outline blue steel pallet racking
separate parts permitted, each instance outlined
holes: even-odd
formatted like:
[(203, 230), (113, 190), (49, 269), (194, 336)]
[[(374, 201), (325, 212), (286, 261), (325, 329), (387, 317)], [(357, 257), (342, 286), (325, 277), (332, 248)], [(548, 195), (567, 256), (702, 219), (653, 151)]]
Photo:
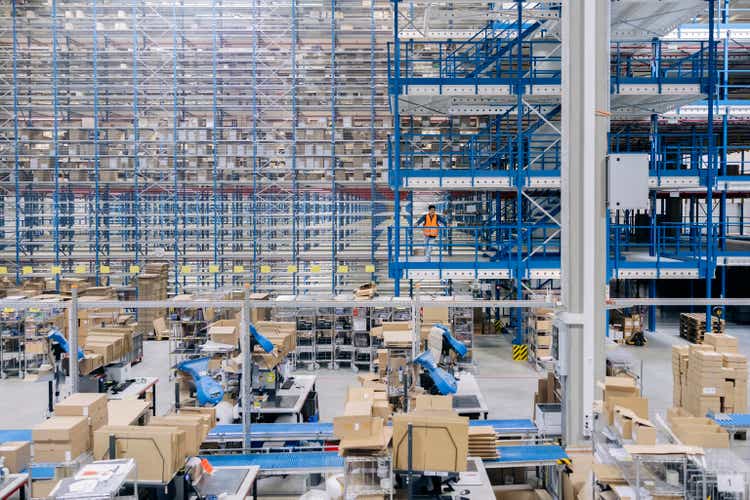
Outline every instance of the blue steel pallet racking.
[[(385, 181), (380, 175), (390, 118), (386, 106), (384, 37), (389, 36), (387, 2), (301, 4), (296, 0), (262, 4), (257, 0), (207, 0), (189, 3), (135, 0), (124, 2), (55, 0), (46, 5), (10, 2), (0, 8), (3, 54), (9, 63), (0, 73), (3, 156), (0, 168), (7, 210), (6, 243), (1, 264), (17, 282), (28, 277), (87, 277), (124, 286), (146, 261), (169, 260), (171, 292), (252, 282), (254, 289), (287, 293), (342, 291), (356, 283), (385, 277), (385, 252), (377, 238), (390, 211)], [(327, 249), (304, 237), (330, 241)]]
[[(559, 127), (560, 77), (560, 41), (556, 22), (561, 5), (517, 2), (503, 13), (504, 23), (490, 21), (466, 41), (402, 39), (396, 15), (393, 44), (389, 44), (389, 88), (395, 128), (389, 144), (389, 183), (395, 194), (394, 225), (389, 230), (389, 269), (399, 294), (398, 279), (509, 280), (518, 299), (559, 278), (560, 150)], [(612, 153), (641, 152), (650, 153), (650, 209), (647, 214), (610, 210), (608, 276), (612, 279), (648, 280), (652, 294), (656, 291), (656, 278), (704, 279), (709, 299), (717, 269), (721, 272), (721, 296), (725, 295), (726, 265), (747, 265), (749, 255), (744, 240), (744, 201), (748, 192), (744, 165), (748, 142), (739, 134), (729, 134), (730, 111), (744, 105), (731, 99), (747, 86), (732, 82), (732, 68), (742, 56), (741, 44), (728, 39), (716, 41), (710, 28), (706, 37), (693, 40), (663, 38), (614, 40), (611, 49)], [(402, 192), (427, 191), (450, 194), (451, 225), (440, 229), (431, 261), (420, 256), (422, 244), (411, 221), (405, 223), (398, 201)], [(705, 99), (707, 108), (695, 126), (673, 116)], [(714, 131), (716, 103), (723, 105), (721, 132)], [(741, 200), (738, 215), (730, 215), (726, 201)], [(709, 1), (708, 26), (714, 26), (715, 2)], [(729, 1), (721, 7), (724, 24), (728, 18)], [(664, 132), (660, 123), (669, 120), (678, 122)], [(520, 318), (516, 318), (516, 341), (520, 341)], [(697, 17), (706, 6), (695, 4)], [(404, 2), (393, 0), (395, 10)], [(472, 212), (460, 213), (468, 205)], [(682, 217), (682, 206), (690, 215)]]

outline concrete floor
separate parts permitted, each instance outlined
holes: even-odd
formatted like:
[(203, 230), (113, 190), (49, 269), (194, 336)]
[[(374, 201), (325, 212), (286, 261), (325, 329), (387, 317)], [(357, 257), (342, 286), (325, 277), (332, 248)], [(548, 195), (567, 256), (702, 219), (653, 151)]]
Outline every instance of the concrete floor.
[[(488, 336), (476, 335), (475, 340), (475, 356), (478, 369), (476, 376), (488, 406), (490, 418), (520, 418), (531, 417), (533, 396), (540, 373), (534, 370), (530, 364), (511, 361), (510, 336)], [(648, 335), (648, 344), (644, 347), (610, 345), (608, 349), (624, 352), (638, 362), (643, 360), (643, 379), (644, 395), (649, 398), (651, 412), (664, 411), (672, 405), (671, 345), (687, 343), (677, 335), (677, 318), (667, 318), (659, 322), (656, 335)], [(47, 382), (26, 382), (13, 378), (0, 380), (0, 428), (27, 428), (45, 419), (47, 403)], [(168, 341), (144, 343), (144, 360), (133, 368), (134, 376), (155, 376), (160, 379), (157, 389), (157, 410), (159, 414), (167, 413), (173, 402), (173, 390), (169, 380)], [(317, 371), (320, 413), (321, 421), (330, 421), (343, 410), (347, 386), (357, 385), (357, 374), (347, 367), (338, 370), (322, 369)], [(741, 353), (750, 356), (750, 328), (740, 325), (728, 324), (727, 332), (738, 337)]]

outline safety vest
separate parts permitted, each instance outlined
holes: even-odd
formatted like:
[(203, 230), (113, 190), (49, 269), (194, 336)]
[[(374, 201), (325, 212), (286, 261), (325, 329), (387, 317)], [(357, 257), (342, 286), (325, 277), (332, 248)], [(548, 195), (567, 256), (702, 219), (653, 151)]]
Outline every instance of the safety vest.
[(430, 237), (438, 237), (438, 214), (431, 215), (429, 214), (425, 214), (424, 229), (424, 235)]

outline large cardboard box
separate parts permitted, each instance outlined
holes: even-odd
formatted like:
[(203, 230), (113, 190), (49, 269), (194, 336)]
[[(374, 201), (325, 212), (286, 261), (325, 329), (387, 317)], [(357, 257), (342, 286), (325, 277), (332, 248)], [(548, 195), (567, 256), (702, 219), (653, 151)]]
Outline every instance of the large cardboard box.
[(160, 417), (151, 417), (149, 421), (149, 426), (175, 427), (185, 432), (185, 453), (188, 455), (197, 455), (204, 438), (204, 425), (201, 416), (175, 415)]
[(94, 435), (94, 445), (93, 452), (95, 460), (110, 459), (109, 450), (110, 436), (115, 436), (115, 446), (116, 458), (132, 458), (136, 460), (139, 481), (150, 481), (164, 483), (169, 482), (185, 461), (185, 432), (175, 427), (146, 426), (142, 427), (132, 426), (106, 426), (97, 430)]
[(53, 416), (32, 428), (32, 434), (34, 457), (34, 461), (39, 463), (52, 462), (63, 462), (72, 460), (89, 449), (89, 423), (87, 417), (79, 416)]
[(55, 406), (54, 411), (55, 415), (62, 416), (83, 416), (88, 417), (93, 422), (98, 421), (102, 421), (106, 422), (107, 416), (107, 397), (105, 394), (93, 393), (73, 393)]
[(617, 406), (630, 410), (637, 416), (643, 418), (648, 418), (648, 401), (646, 398), (634, 397), (610, 397), (604, 404), (604, 412), (606, 419), (607, 425), (613, 425), (615, 414), (614, 408)]
[(729, 448), (729, 435), (727, 431), (722, 428), (711, 419), (700, 417), (675, 417), (670, 420), (670, 425), (673, 432), (684, 445), (699, 446), (705, 448)]
[(18, 473), (27, 468), (31, 460), (31, 443), (27, 441), (10, 441), (0, 444), (0, 457), (3, 457), (5, 466), (12, 473)]
[(416, 397), (414, 411), (421, 412), (448, 412), (453, 413), (452, 400), (454, 399), (449, 395), (445, 396), (429, 395), (417, 395)]
[(736, 337), (730, 335), (722, 334), (706, 333), (704, 336), (704, 343), (713, 347), (716, 352), (723, 353), (738, 353), (738, 341)]
[(238, 347), (239, 343), (238, 324), (236, 320), (220, 320), (208, 325), (208, 335), (212, 341), (233, 346)]
[(216, 411), (215, 407), (199, 407), (181, 406), (177, 412), (178, 414), (193, 415), (199, 415), (203, 416), (205, 424), (207, 427), (205, 433), (208, 434), (208, 432), (216, 426)]
[(89, 442), (93, 443), (93, 432), (102, 426), (107, 424), (108, 419), (107, 398), (106, 394), (92, 393), (74, 393), (56, 405), (54, 411), (55, 415), (62, 416), (83, 416), (88, 418), (89, 428)]
[(385, 449), (388, 445), (392, 436), (392, 430), (384, 426), (383, 419), (379, 417), (368, 416), (344, 416), (334, 418), (334, 434), (340, 439), (339, 448), (342, 453), (353, 450), (368, 450), (377, 451)]
[(393, 449), (394, 469), (403, 470), (408, 469), (408, 425), (412, 424), (412, 469), (426, 471), (457, 472), (465, 471), (468, 451), (468, 418), (455, 416), (412, 413), (393, 415)]

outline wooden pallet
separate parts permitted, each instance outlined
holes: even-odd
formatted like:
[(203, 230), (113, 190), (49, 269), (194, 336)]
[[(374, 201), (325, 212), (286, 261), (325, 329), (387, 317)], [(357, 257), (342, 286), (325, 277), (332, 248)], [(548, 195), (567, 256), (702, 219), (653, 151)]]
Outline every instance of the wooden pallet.
[[(680, 316), (680, 328), (679, 332), (680, 336), (693, 343), (699, 344), (703, 343), (706, 331), (706, 317), (705, 313), (682, 313)], [(711, 330), (715, 333), (724, 333), (725, 329), (725, 321), (712, 316)]]

